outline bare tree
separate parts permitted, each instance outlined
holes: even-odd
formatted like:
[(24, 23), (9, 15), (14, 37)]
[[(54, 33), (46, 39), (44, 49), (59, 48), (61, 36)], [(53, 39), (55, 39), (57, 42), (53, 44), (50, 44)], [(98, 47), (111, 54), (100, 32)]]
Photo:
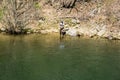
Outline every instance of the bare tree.
[(10, 33), (14, 34), (23, 33), (23, 29), (28, 25), (30, 20), (32, 19), (34, 15), (34, 10), (33, 12), (34, 8), (34, 1), (32, 0), (3, 0), (3, 11), (4, 9), (3, 14), (4, 12), (3, 20), (3, 24), (7, 32)]

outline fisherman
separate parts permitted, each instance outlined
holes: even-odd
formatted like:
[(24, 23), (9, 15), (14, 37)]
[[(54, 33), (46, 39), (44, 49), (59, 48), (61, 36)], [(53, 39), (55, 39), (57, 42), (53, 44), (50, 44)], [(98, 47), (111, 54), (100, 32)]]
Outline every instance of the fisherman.
[(63, 21), (61, 21), (60, 24), (60, 39), (64, 38), (64, 35), (67, 33), (65, 32), (69, 29), (65, 29), (64, 26), (65, 25)]
[(60, 35), (62, 35), (62, 31), (64, 28), (64, 22), (62, 20), (60, 23)]

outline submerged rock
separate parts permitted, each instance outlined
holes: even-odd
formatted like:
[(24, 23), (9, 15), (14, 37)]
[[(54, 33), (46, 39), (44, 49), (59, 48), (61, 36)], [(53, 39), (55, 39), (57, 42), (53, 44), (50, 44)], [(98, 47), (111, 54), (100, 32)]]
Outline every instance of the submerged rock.
[(113, 36), (109, 35), (107, 38), (110, 40), (114, 39), (113, 38)]
[(27, 34), (31, 34), (31, 32), (27, 32)]

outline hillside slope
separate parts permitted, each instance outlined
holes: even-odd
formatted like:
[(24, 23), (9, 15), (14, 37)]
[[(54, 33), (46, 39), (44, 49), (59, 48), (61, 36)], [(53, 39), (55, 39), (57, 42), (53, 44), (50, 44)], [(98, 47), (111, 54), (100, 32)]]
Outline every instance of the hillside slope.
[[(120, 39), (120, 1), (118, 0), (91, 0), (83, 2), (78, 0), (78, 2), (76, 1), (74, 6), (73, 7), (69, 7), (61, 6), (58, 2), (54, 2), (55, 1), (53, 0), (53, 2), (47, 1), (40, 1), (39, 5), (41, 6), (41, 16), (45, 18), (45, 23), (48, 25), (46, 25), (43, 23), (42, 23), (44, 26), (58, 28), (58, 25), (61, 20), (63, 20), (64, 21), (66, 25), (65, 26), (71, 30), (76, 29), (76, 34), (74, 35), (78, 35), (77, 34), (86, 36), (91, 37), (97, 36), (109, 38), (109, 37), (113, 39)], [(71, 34), (68, 32), (69, 35), (73, 35), (75, 34)]]

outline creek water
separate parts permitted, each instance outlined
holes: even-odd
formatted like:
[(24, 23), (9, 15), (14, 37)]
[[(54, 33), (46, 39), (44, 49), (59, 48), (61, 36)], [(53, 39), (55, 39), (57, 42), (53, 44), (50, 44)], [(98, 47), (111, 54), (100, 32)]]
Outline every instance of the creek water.
[(0, 80), (120, 80), (120, 41), (113, 41), (102, 39), (90, 39), (84, 38), (70, 37), (66, 37), (60, 41), (58, 35), (47, 35), (34, 34), (30, 35), (11, 36), (5, 35), (0, 35)]

